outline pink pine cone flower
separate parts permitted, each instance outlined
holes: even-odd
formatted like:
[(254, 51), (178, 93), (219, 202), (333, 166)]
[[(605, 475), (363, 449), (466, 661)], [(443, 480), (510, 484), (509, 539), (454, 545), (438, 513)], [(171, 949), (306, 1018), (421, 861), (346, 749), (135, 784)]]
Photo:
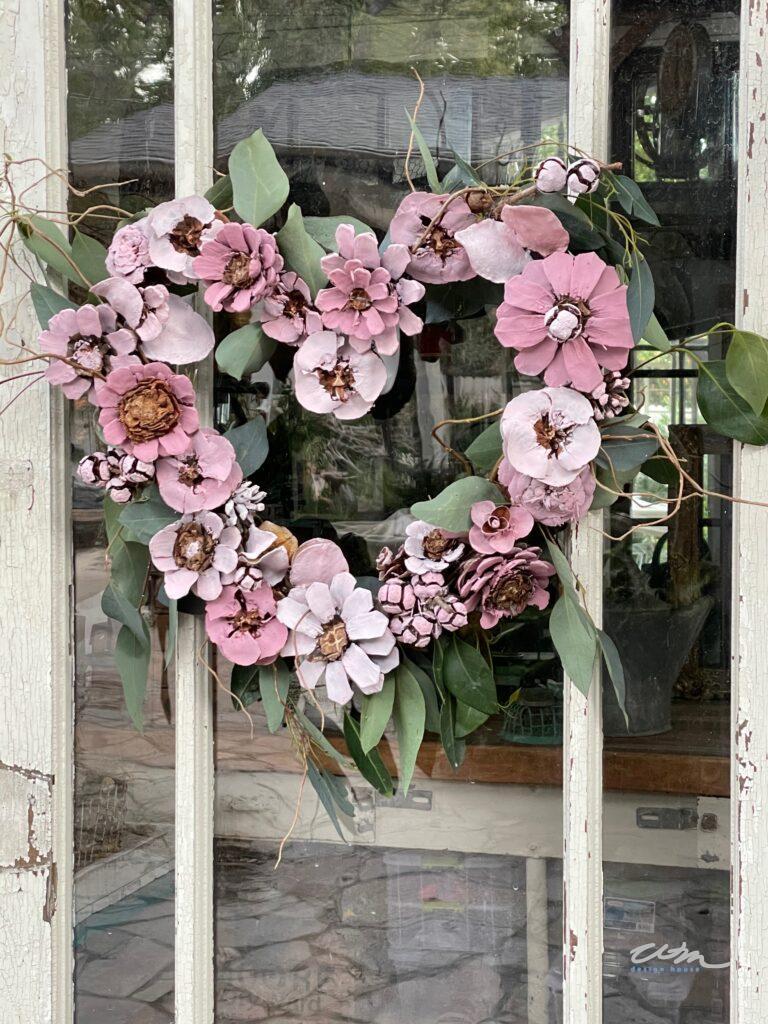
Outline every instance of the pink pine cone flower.
[(203, 428), (192, 436), (189, 447), (183, 454), (158, 458), (156, 465), (156, 477), (161, 497), (169, 507), (185, 514), (214, 509), (224, 504), (230, 497), (243, 478), (242, 471), (237, 463), (235, 450), (229, 441), (212, 428)]
[(507, 206), (502, 207), (499, 220), (488, 218), (480, 221), (458, 232), (456, 238), (465, 248), (472, 266), (477, 274), (493, 282), (503, 283), (521, 272), (531, 260), (531, 253), (543, 256), (565, 251), (569, 243), (569, 236), (557, 217), (550, 210), (534, 206)]
[(480, 610), (480, 626), (484, 629), (493, 628), (501, 618), (513, 617), (520, 614), (526, 607), (533, 606), (543, 610), (549, 604), (548, 580), (555, 572), (554, 566), (540, 558), (541, 550), (537, 547), (518, 547), (504, 555), (480, 555), (465, 562), (457, 584), (458, 591), (469, 611)]
[(265, 334), (273, 339), (288, 345), (300, 345), (308, 335), (322, 331), (323, 327), (321, 316), (313, 305), (309, 288), (305, 281), (292, 271), (285, 271), (280, 274), (275, 289), (264, 298), (258, 310), (258, 318)]
[(332, 331), (322, 331), (308, 337), (298, 350), (293, 363), (296, 399), (304, 408), (317, 413), (332, 413), (337, 419), (357, 419), (366, 414), (382, 392), (387, 378), (386, 366), (374, 351), (358, 352)]
[(223, 576), (224, 584), (235, 584), (243, 590), (250, 590), (264, 581), (272, 587), (283, 581), (288, 571), (289, 556), (285, 546), (281, 544), (274, 533), (251, 525), (248, 529), (238, 555), (238, 563), (234, 571)]
[(571, 382), (578, 391), (590, 392), (603, 381), (603, 369), (620, 370), (626, 365), (633, 342), (626, 298), (627, 287), (621, 283), (615, 269), (606, 265), (594, 252), (573, 256), (559, 251), (542, 260), (529, 263), (519, 275), (510, 279), (505, 286), (505, 301), (499, 306), (495, 334), (501, 344), (518, 350), (514, 365), (522, 373), (535, 376), (543, 373), (546, 385), (559, 387)]
[(170, 599), (178, 599), (185, 596), (191, 591), (206, 602), (216, 599), (222, 592), (222, 575), (234, 571), (238, 560), (237, 550), (241, 542), (241, 534), (237, 527), (226, 527), (220, 516), (213, 512), (206, 511), (185, 516), (164, 528), (152, 537), (149, 544), (150, 556), (155, 567), (164, 574), (165, 591)]
[(601, 435), (593, 416), (592, 406), (588, 399), (570, 388), (543, 388), (518, 395), (508, 403), (502, 416), (501, 427), (504, 454), (513, 468), (536, 479), (555, 486), (570, 484), (596, 455), (600, 447)]
[(349, 565), (340, 547), (331, 540), (323, 538), (313, 538), (299, 546), (292, 560), (289, 579), (292, 587), (305, 587), (314, 582), (328, 583), (339, 574), (349, 572)]
[(95, 401), (97, 379), (93, 374), (108, 374), (113, 368), (141, 363), (135, 353), (136, 337), (131, 331), (119, 326), (115, 312), (109, 306), (85, 304), (77, 309), (65, 309), (51, 317), (47, 329), (40, 333), (38, 343), (42, 353), (65, 358), (68, 363), (59, 358), (52, 359), (44, 375), (49, 384), (59, 385), (67, 398), (76, 399), (86, 396), (91, 402)]
[(182, 455), (190, 446), (191, 437), (199, 428), (199, 419), (195, 404), (195, 391), (188, 376), (176, 374), (165, 363), (152, 363), (127, 366), (112, 371), (103, 382), (99, 380), (93, 403), (101, 408), (99, 419), (107, 443), (119, 446), (143, 461), (154, 462), (159, 455), (170, 456)]
[(142, 462), (132, 455), (128, 455), (120, 449), (109, 447), (106, 453), (95, 452), (86, 456), (78, 462), (77, 475), (86, 485), (105, 489), (111, 500), (119, 504), (126, 503), (132, 500), (137, 492), (155, 477), (155, 464)]
[(383, 355), (393, 355), (398, 349), (398, 329), (407, 335), (416, 335), (424, 324), (408, 307), (423, 297), (425, 289), (421, 283), (402, 277), (412, 258), (406, 245), (391, 244), (380, 257), (375, 235), (369, 233), (355, 234), (353, 225), (343, 224), (336, 229), (338, 252), (327, 255), (320, 262), (333, 287), (321, 290), (316, 297), (316, 306), (322, 312), (324, 326), (347, 336), (352, 347), (361, 352), (367, 351), (374, 342), (376, 351)]
[(534, 523), (534, 517), (526, 509), (513, 504), (512, 506), (498, 505), (492, 500), (474, 502), (469, 513), (473, 524), (469, 532), (469, 542), (476, 552), (486, 554), (507, 553), (515, 547), (516, 541), (530, 533)]
[(169, 279), (179, 284), (196, 280), (198, 276), (193, 269), (193, 262), (200, 253), (202, 244), (216, 236), (223, 226), (223, 222), (217, 218), (217, 211), (205, 197), (193, 195), (160, 204), (149, 212), (144, 222), (144, 230), (147, 235), (151, 263), (165, 271)]
[(276, 618), (277, 604), (271, 587), (264, 583), (250, 590), (244, 591), (236, 586), (226, 586), (218, 597), (207, 604), (205, 613), (206, 631), (209, 638), (229, 661), (237, 665), (269, 665), (275, 661), (287, 638), (287, 628)]
[(537, 522), (553, 527), (576, 523), (586, 515), (592, 503), (596, 486), (595, 478), (589, 466), (585, 468), (569, 483), (562, 486), (553, 486), (535, 479), (514, 469), (504, 458), (498, 469), (498, 480), (507, 489), (511, 501), (529, 512)]
[(441, 574), (432, 572), (426, 576), (414, 577), (411, 582), (400, 579), (392, 579), (382, 585), (379, 591), (378, 599), (383, 609), (390, 617), (390, 629), (400, 643), (419, 648), (425, 647), (445, 631), (452, 632), (468, 624), (467, 607), (457, 596), (449, 591)]
[(353, 695), (352, 683), (365, 695), (382, 690), (385, 675), (399, 664), (399, 654), (386, 614), (373, 608), (373, 598), (369, 590), (356, 587), (356, 580), (350, 573), (342, 572), (333, 577), (330, 583), (315, 582), (306, 587), (295, 587), (278, 604), (277, 616), (290, 630), (282, 652), (284, 656), (295, 657), (298, 677), (302, 688), (313, 690), (324, 681), (329, 698), (339, 704), (347, 704)]
[(420, 520), (416, 520), (407, 526), (404, 547), (404, 563), (407, 570), (415, 576), (423, 576), (430, 573), (441, 573), (461, 557), (465, 546), (463, 539), (446, 531)]
[[(425, 283), (441, 283), (468, 280), (476, 276), (466, 251), (456, 237), (457, 232), (475, 223), (477, 219), (463, 198), (452, 201), (441, 220), (412, 254), (406, 269), (410, 276)], [(415, 192), (403, 198), (390, 224), (390, 235), (392, 242), (406, 246), (409, 252), (423, 234), (426, 227), (451, 197), (447, 195), (436, 195), (429, 193)]]
[(116, 231), (111, 242), (105, 262), (106, 268), (110, 276), (122, 278), (135, 285), (143, 282), (146, 269), (153, 264), (149, 251), (149, 241), (146, 232), (146, 217), (134, 223), (125, 225)]
[(193, 265), (194, 272), (207, 286), (204, 297), (207, 304), (215, 311), (243, 312), (275, 290), (283, 267), (283, 260), (278, 251), (275, 236), (261, 228), (256, 228), (249, 224), (229, 223), (220, 229), (213, 240), (205, 243)]

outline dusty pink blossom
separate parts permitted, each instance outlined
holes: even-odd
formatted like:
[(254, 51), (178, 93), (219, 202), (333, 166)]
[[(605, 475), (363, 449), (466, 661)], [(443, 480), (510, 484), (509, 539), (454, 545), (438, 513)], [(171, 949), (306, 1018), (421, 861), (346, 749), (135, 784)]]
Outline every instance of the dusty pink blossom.
[[(406, 269), (409, 276), (426, 283), (441, 283), (468, 280), (476, 276), (464, 247), (456, 238), (456, 233), (476, 222), (476, 218), (464, 199), (451, 200), (445, 214), (413, 253)], [(405, 197), (400, 204), (390, 224), (390, 236), (393, 243), (402, 244), (410, 250), (422, 236), (427, 226), (451, 197), (447, 195), (434, 195), (430, 193), (414, 192)]]
[(576, 391), (566, 388), (543, 388), (518, 395), (508, 403), (502, 416), (501, 427), (504, 454), (512, 467), (537, 479), (555, 486), (570, 483), (597, 454), (601, 441), (600, 432), (594, 420), (589, 400)]
[(533, 528), (534, 518), (525, 508), (515, 505), (498, 505), (495, 501), (487, 500), (474, 503), (471, 508), (470, 515), (473, 524), (469, 532), (469, 542), (476, 552), (488, 554), (509, 552), (520, 538), (525, 537)]
[(322, 331), (309, 336), (299, 349), (294, 359), (295, 397), (304, 408), (317, 413), (331, 413), (339, 419), (356, 419), (366, 414), (382, 392), (387, 378), (386, 366), (374, 351), (358, 352), (332, 331)]
[(283, 656), (296, 657), (296, 670), (301, 687), (312, 690), (324, 682), (329, 699), (345, 705), (353, 696), (352, 684), (365, 695), (382, 690), (385, 675), (399, 664), (399, 653), (386, 614), (374, 608), (372, 594), (366, 589), (356, 587), (355, 578), (347, 571), (333, 577), (330, 583), (315, 582), (306, 587), (295, 587), (278, 604), (277, 616), (290, 630), (282, 652)]
[(222, 580), (226, 584), (235, 584), (245, 591), (261, 584), (262, 580), (274, 587), (285, 578), (289, 567), (289, 556), (285, 546), (281, 544), (275, 534), (268, 530), (261, 529), (252, 523), (245, 533), (242, 545), (238, 553), (238, 564), (233, 572), (225, 575)]
[(631, 380), (618, 371), (606, 371), (600, 384), (587, 395), (592, 404), (595, 418), (598, 422), (621, 415), (629, 405), (629, 397), (627, 393), (631, 384)]
[(99, 419), (106, 442), (117, 446), (145, 461), (153, 462), (161, 455), (181, 455), (189, 449), (191, 437), (199, 427), (199, 419), (195, 404), (195, 391), (188, 376), (176, 374), (163, 362), (127, 366), (112, 371), (103, 382), (99, 380), (93, 403), (101, 408)]
[(329, 583), (337, 574), (349, 572), (349, 566), (343, 553), (337, 543), (325, 538), (313, 538), (299, 546), (291, 562), (290, 582), (293, 587), (307, 586), (314, 582)]
[(105, 262), (106, 268), (110, 276), (123, 278), (133, 284), (140, 284), (144, 279), (146, 270), (152, 263), (149, 251), (149, 241), (145, 230), (146, 217), (134, 223), (125, 225), (116, 231), (111, 242)]
[(528, 605), (543, 610), (549, 603), (548, 580), (555, 572), (554, 566), (540, 558), (541, 550), (537, 547), (518, 547), (506, 554), (480, 555), (465, 562), (457, 582), (458, 591), (469, 612), (480, 610), (480, 625), (482, 629), (492, 629), (501, 619), (519, 615)]
[(261, 228), (256, 228), (249, 224), (229, 223), (221, 228), (214, 239), (202, 245), (200, 255), (194, 261), (193, 270), (207, 286), (204, 297), (207, 304), (215, 311), (243, 312), (275, 290), (283, 264), (274, 235)]
[(309, 335), (323, 330), (321, 315), (313, 305), (309, 288), (305, 281), (292, 271), (285, 271), (280, 274), (275, 289), (264, 298), (258, 310), (258, 317), (261, 323), (262, 329), (267, 336), (288, 345), (299, 345)]
[(534, 181), (538, 191), (544, 193), (558, 193), (564, 191), (566, 186), (567, 169), (563, 160), (558, 157), (547, 157), (539, 163), (534, 173)]
[(241, 541), (241, 535), (237, 527), (226, 527), (221, 517), (214, 512), (206, 511), (184, 516), (178, 521), (167, 526), (153, 536), (149, 544), (150, 556), (155, 567), (164, 574), (165, 591), (170, 599), (180, 599), (191, 591), (204, 601), (215, 600), (222, 592), (222, 575), (234, 571), (238, 559), (237, 550)]
[(407, 570), (415, 576), (422, 576), (427, 573), (441, 573), (460, 558), (465, 546), (463, 539), (444, 530), (417, 519), (407, 526), (404, 547), (404, 563)]
[(552, 486), (515, 470), (504, 458), (498, 469), (498, 480), (507, 490), (512, 502), (527, 510), (537, 522), (552, 527), (575, 523), (585, 516), (591, 505), (596, 487), (596, 481), (590, 467), (586, 467), (570, 483), (560, 486)]
[(390, 617), (390, 628), (400, 643), (419, 648), (423, 648), (445, 631), (451, 632), (461, 628), (467, 624), (467, 609), (462, 601), (448, 589), (441, 574), (433, 573), (428, 576), (414, 577), (409, 581), (395, 578), (383, 583), (378, 595), (378, 599), (383, 609)]
[(38, 343), (41, 352), (57, 357), (51, 360), (44, 376), (51, 385), (59, 385), (67, 398), (76, 399), (85, 396), (93, 403), (95, 396), (96, 374), (106, 375), (115, 367), (140, 363), (135, 353), (136, 337), (131, 331), (119, 326), (115, 312), (109, 306), (85, 304), (77, 309), (64, 309), (52, 316), (46, 329), (39, 334)]
[(316, 306), (321, 312), (325, 326), (347, 336), (351, 346), (361, 352), (367, 351), (374, 342), (376, 351), (383, 355), (393, 355), (399, 347), (398, 329), (407, 335), (416, 335), (423, 327), (422, 321), (409, 309), (409, 305), (420, 300), (426, 291), (422, 283), (402, 277), (412, 258), (406, 245), (392, 243), (380, 257), (375, 235), (368, 232), (356, 235), (352, 224), (341, 224), (336, 230), (338, 252), (327, 255), (320, 261), (333, 287), (320, 290), (316, 298)]
[(228, 660), (237, 665), (269, 665), (275, 661), (287, 638), (287, 629), (276, 617), (277, 605), (273, 591), (269, 585), (263, 583), (247, 592), (236, 586), (225, 586), (219, 597), (206, 604), (205, 620), (207, 636)]
[(219, 507), (229, 499), (242, 480), (242, 471), (237, 463), (235, 450), (229, 441), (212, 428), (202, 428), (192, 436), (189, 447), (183, 454), (166, 456), (158, 459), (156, 465), (156, 476), (161, 498), (171, 508), (186, 514)]
[(532, 206), (502, 206), (499, 219), (486, 218), (458, 232), (455, 237), (465, 248), (472, 266), (478, 275), (497, 283), (503, 283), (521, 272), (531, 259), (531, 253), (543, 256), (565, 251), (569, 242), (569, 235), (553, 212), (542, 207)]
[(149, 212), (144, 222), (144, 230), (148, 237), (149, 253), (152, 264), (164, 270), (170, 280), (179, 283), (197, 280), (197, 275), (193, 268), (193, 262), (200, 253), (202, 244), (214, 238), (224, 224), (217, 218), (215, 208), (204, 197), (193, 195), (160, 204)]
[(87, 485), (103, 488), (114, 502), (121, 504), (131, 501), (140, 489), (155, 477), (155, 464), (144, 462), (118, 448), (109, 447), (106, 452), (95, 452), (86, 456), (78, 463), (77, 474), (81, 481)]
[(501, 344), (518, 350), (514, 365), (522, 373), (532, 375), (544, 374), (544, 382), (551, 386), (561, 386), (570, 382), (580, 391), (591, 392), (603, 380), (603, 369), (619, 370), (626, 365), (633, 341), (626, 299), (626, 286), (621, 284), (615, 269), (606, 265), (594, 252), (575, 256), (562, 252), (528, 264), (520, 274), (506, 282), (504, 302), (499, 306), (495, 334)]

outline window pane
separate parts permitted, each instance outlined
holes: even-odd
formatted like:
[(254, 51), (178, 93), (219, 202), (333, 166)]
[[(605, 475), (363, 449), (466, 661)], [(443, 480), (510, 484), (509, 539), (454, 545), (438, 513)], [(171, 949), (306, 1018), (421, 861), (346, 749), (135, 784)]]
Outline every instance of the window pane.
[[(553, 683), (544, 702), (489, 721), (468, 744), (463, 766), (453, 771), (436, 735), (428, 735), (408, 801), (382, 800), (366, 781), (327, 763), (352, 800), (355, 815), (341, 823), (353, 845), (343, 845), (308, 782), (279, 870), (274, 870), (278, 848), (296, 816), (303, 776), (287, 729), (270, 736), (260, 704), (252, 704), (253, 725), (222, 696), (217, 717), (216, 915), (217, 1021), (370, 1021), (379, 1024), (522, 1021), (538, 1024), (558, 1017), (560, 996), (552, 968), (560, 962), (562, 924), (561, 685)], [(546, 137), (563, 140), (566, 127), (567, 4), (555, 2), (352, 0), (283, 4), (257, 1), (214, 4), (216, 151), (220, 170), (235, 143), (259, 127), (272, 142), (291, 180), (291, 197), (307, 215), (354, 215), (382, 235), (408, 187), (403, 166), (410, 131), (404, 108), (412, 110), (419, 91), (412, 66), (426, 83), (418, 124), (445, 174), (456, 154), (477, 164)], [(394, 387), (364, 419), (344, 423), (309, 413), (296, 403), (288, 376), (292, 355), (283, 345), (267, 367), (239, 385), (223, 375), (217, 379), (217, 417), (221, 428), (261, 414), (268, 424), (270, 456), (254, 478), (268, 491), (266, 518), (287, 525), (302, 540), (317, 534), (339, 540), (356, 575), (371, 577), (380, 547), (400, 544), (412, 502), (440, 490), (457, 471), (431, 431), (440, 420), (479, 416), (503, 405), (521, 386), (485, 315), (474, 309), (456, 324), (441, 323), (440, 312), (416, 339), (401, 338), (401, 364)], [(502, 693), (510, 697), (522, 678), (560, 679), (546, 631), (529, 621), (505, 652)], [(443, 440), (462, 450), (484, 425), (444, 426)], [(323, 704), (327, 734), (342, 747), (331, 704)], [(427, 186), (418, 154), (409, 165), (417, 188)], [(513, 166), (503, 161), (492, 173), (505, 182)]]
[[(703, 500), (686, 498), (675, 518), (661, 523), (677, 493), (677, 483), (663, 480), (653, 468), (639, 477), (634, 489), (644, 494), (620, 498), (610, 509), (611, 543), (606, 558), (605, 627), (620, 649), (626, 675), (628, 726), (606, 679), (605, 710), (605, 1006), (606, 1024), (629, 1019), (717, 1024), (728, 1021), (729, 899), (729, 812), (731, 505), (719, 495), (730, 495), (732, 476), (731, 444), (705, 425), (696, 405), (697, 362), (678, 353), (663, 355), (644, 345), (636, 351), (633, 397), (666, 433), (692, 477), (713, 494)], [(739, 3), (688, 3), (614, 3), (613, 154), (632, 172), (661, 221), (661, 229), (643, 229), (656, 285), (656, 312), (670, 339), (681, 342), (734, 315), (736, 195), (735, 144)], [(722, 337), (713, 335), (687, 345), (704, 362), (724, 358)]]

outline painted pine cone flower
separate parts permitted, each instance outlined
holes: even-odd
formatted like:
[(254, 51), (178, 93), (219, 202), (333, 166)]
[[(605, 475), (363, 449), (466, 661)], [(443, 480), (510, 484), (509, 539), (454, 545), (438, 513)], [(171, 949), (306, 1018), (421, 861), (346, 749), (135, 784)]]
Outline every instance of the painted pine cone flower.
[(321, 311), (324, 325), (346, 336), (351, 346), (362, 353), (373, 345), (381, 355), (392, 355), (398, 350), (398, 329), (407, 335), (416, 335), (423, 327), (422, 321), (407, 307), (423, 298), (425, 291), (423, 284), (402, 277), (412, 258), (406, 245), (392, 243), (380, 257), (376, 236), (369, 232), (356, 235), (352, 225), (342, 223), (335, 232), (338, 252), (323, 257), (321, 264), (333, 287), (320, 290), (316, 298), (316, 306)]
[(347, 704), (353, 695), (353, 685), (365, 695), (382, 690), (385, 675), (399, 664), (399, 653), (386, 614), (373, 608), (373, 598), (369, 590), (356, 587), (355, 577), (344, 571), (333, 577), (330, 583), (315, 582), (306, 587), (295, 587), (278, 604), (277, 617), (290, 629), (282, 654), (296, 658), (296, 670), (301, 687), (313, 690), (324, 682), (329, 698), (339, 704)]
[(284, 271), (280, 275), (273, 291), (264, 298), (258, 309), (258, 317), (265, 335), (283, 343), (296, 346), (302, 343), (306, 337), (323, 329), (322, 318), (312, 302), (310, 290), (305, 281), (292, 271)]
[(279, 253), (275, 236), (263, 229), (248, 224), (228, 223), (220, 229), (213, 240), (205, 243), (193, 264), (194, 273), (207, 285), (204, 297), (207, 304), (215, 311), (244, 312), (257, 302), (275, 291), (283, 265), (283, 260)]
[(139, 490), (155, 477), (155, 464), (141, 461), (117, 448), (109, 447), (106, 452), (95, 452), (81, 459), (77, 468), (77, 474), (81, 481), (87, 485), (104, 488), (112, 500), (120, 504), (130, 502)]
[(235, 450), (229, 441), (212, 428), (202, 428), (192, 436), (189, 447), (183, 454), (158, 458), (156, 465), (156, 476), (161, 498), (171, 508), (185, 514), (218, 508), (229, 499), (242, 480), (242, 471), (237, 462)]
[(602, 383), (604, 369), (619, 370), (626, 365), (633, 340), (626, 299), (627, 287), (621, 283), (615, 269), (606, 265), (594, 252), (575, 256), (562, 252), (528, 264), (519, 275), (510, 279), (505, 286), (505, 301), (499, 306), (495, 334), (501, 344), (518, 350), (514, 363), (521, 373), (535, 376), (543, 373), (546, 385), (558, 387), (571, 382), (577, 390), (588, 393)]
[(456, 239), (464, 246), (471, 264), (477, 274), (495, 283), (503, 283), (521, 272), (532, 259), (532, 254), (547, 256), (557, 252), (565, 252), (569, 243), (569, 236), (557, 217), (550, 210), (534, 206), (507, 206), (502, 207), (498, 220), (490, 216), (456, 233)]
[(545, 388), (522, 393), (510, 401), (502, 414), (501, 425), (504, 455), (514, 469), (553, 486), (560, 486), (571, 483), (596, 455), (600, 447), (601, 436), (592, 414), (592, 407), (588, 399), (578, 392), (568, 388)]
[(537, 522), (553, 527), (576, 523), (585, 516), (592, 503), (596, 486), (595, 478), (589, 466), (584, 469), (569, 483), (561, 486), (554, 486), (544, 483), (514, 469), (507, 460), (503, 458), (498, 471), (499, 482), (506, 487), (512, 502), (529, 512)]
[(384, 610), (390, 617), (390, 629), (400, 643), (419, 648), (425, 647), (445, 631), (456, 631), (467, 624), (467, 609), (464, 603), (446, 587), (443, 577), (436, 573), (430, 575), (430, 581), (425, 583), (423, 578), (416, 578), (411, 582), (395, 579), (385, 582), (379, 591), (378, 598)]
[(539, 163), (534, 173), (534, 182), (538, 191), (544, 193), (558, 193), (564, 191), (567, 183), (567, 168), (563, 160), (558, 157), (548, 157)]
[(98, 382), (94, 403), (101, 408), (99, 419), (106, 442), (120, 447), (144, 461), (153, 462), (161, 455), (181, 455), (189, 449), (191, 436), (199, 428), (199, 417), (194, 405), (195, 395), (193, 385), (187, 376), (176, 374), (164, 363), (155, 362), (142, 365), (133, 365), (113, 370), (104, 382)]
[(47, 329), (40, 333), (38, 340), (41, 352), (53, 356), (43, 377), (51, 384), (60, 386), (65, 396), (70, 399), (85, 397), (94, 403), (97, 375), (107, 375), (113, 368), (141, 363), (135, 353), (136, 336), (130, 331), (120, 327), (115, 312), (109, 306), (85, 304), (76, 309), (65, 309), (51, 317)]
[(106, 268), (110, 276), (123, 278), (135, 285), (142, 284), (147, 268), (153, 264), (149, 251), (149, 241), (146, 231), (146, 217), (134, 223), (125, 225), (116, 231), (111, 242), (105, 262)]
[(497, 505), (494, 501), (488, 500), (474, 503), (471, 508), (470, 515), (473, 524), (469, 532), (469, 542), (476, 552), (488, 554), (510, 552), (515, 546), (517, 541), (527, 535), (533, 527), (534, 519), (530, 512), (523, 507), (517, 506)]
[(536, 547), (519, 547), (504, 555), (480, 555), (465, 562), (457, 582), (458, 593), (464, 602), (468, 611), (480, 610), (480, 626), (484, 629), (493, 628), (501, 619), (517, 616), (529, 605), (542, 610), (549, 604), (548, 580), (555, 572), (554, 566), (540, 558), (541, 550)]
[(205, 619), (207, 635), (229, 661), (237, 665), (269, 665), (275, 661), (287, 638), (287, 629), (276, 617), (277, 605), (273, 591), (267, 584), (261, 583), (248, 591), (236, 586), (226, 586), (219, 596), (206, 605)]
[(264, 581), (271, 586), (275, 586), (285, 578), (289, 565), (289, 554), (286, 547), (272, 531), (251, 525), (248, 530), (238, 554), (238, 563), (234, 570), (223, 577), (224, 584), (236, 584), (243, 590), (250, 590)]
[(163, 203), (152, 209), (144, 220), (144, 230), (148, 238), (149, 253), (152, 264), (164, 270), (170, 280), (180, 284), (198, 279), (193, 267), (193, 262), (200, 253), (202, 244), (214, 238), (223, 225), (211, 203), (203, 197), (194, 195)]
[(574, 196), (589, 194), (596, 191), (600, 182), (601, 168), (597, 162), (588, 158), (584, 158), (571, 163), (568, 167), (566, 175), (566, 187), (569, 195)]
[(382, 548), (376, 558), (376, 566), (378, 577), (382, 582), (392, 579), (406, 579), (410, 574), (405, 565), (405, 549), (402, 545), (395, 551), (387, 547)]
[(419, 192), (415, 192), (403, 198), (390, 224), (390, 236), (393, 243), (402, 244), (411, 251), (418, 241), (418, 247), (412, 252), (410, 261), (406, 269), (409, 275), (419, 281), (438, 284), (447, 282), (468, 280), (476, 276), (464, 248), (456, 238), (456, 233), (476, 222), (476, 218), (464, 199), (452, 200), (440, 222), (432, 228), (426, 238), (420, 241), (425, 230), (451, 196)]
[(304, 408), (317, 413), (332, 413), (337, 419), (358, 419), (367, 413), (384, 388), (387, 376), (386, 366), (374, 351), (358, 352), (332, 331), (322, 331), (309, 337), (300, 347), (294, 359), (295, 392), (297, 400)]
[(185, 516), (164, 528), (152, 537), (149, 544), (150, 556), (155, 567), (164, 574), (165, 591), (170, 599), (177, 599), (185, 596), (191, 591), (205, 601), (215, 600), (222, 592), (222, 574), (232, 573), (237, 565), (241, 534), (237, 527), (226, 527), (220, 516), (213, 512), (207, 511)]
[(629, 398), (627, 392), (630, 386), (630, 379), (624, 376), (618, 371), (606, 371), (603, 376), (603, 381), (587, 396), (592, 403), (594, 417), (598, 422), (621, 415), (623, 411), (629, 404)]
[(428, 573), (441, 573), (460, 558), (464, 550), (465, 545), (462, 539), (430, 524), (417, 520), (406, 527), (406, 538), (404, 546), (405, 556), (405, 565), (409, 572), (416, 576), (421, 576)]
[(266, 494), (257, 484), (246, 482), (238, 486), (224, 506), (224, 518), (228, 526), (248, 525), (253, 523), (255, 513), (264, 511)]

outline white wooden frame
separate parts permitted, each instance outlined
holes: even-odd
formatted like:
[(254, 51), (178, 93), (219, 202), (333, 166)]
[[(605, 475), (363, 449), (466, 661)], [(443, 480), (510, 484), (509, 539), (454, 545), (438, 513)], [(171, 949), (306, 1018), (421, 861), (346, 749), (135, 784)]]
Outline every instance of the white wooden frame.
[[(11, 1024), (65, 1024), (72, 1020), (72, 763), (71, 560), (68, 524), (69, 474), (66, 416), (59, 394), (40, 387), (18, 400), (15, 416), (0, 418), (0, 595), (3, 611), (0, 740), (0, 1003)], [(768, 716), (760, 688), (768, 676), (768, 603), (760, 589), (768, 557), (768, 530), (763, 509), (743, 504), (735, 508), (733, 606), (732, 949), (731, 1024), (761, 1024), (768, 1019), (768, 946), (763, 925), (768, 894), (763, 863), (768, 844)], [(198, 622), (181, 617), (177, 649), (176, 804), (176, 1024), (210, 1024), (213, 1020), (213, 697), (210, 677), (198, 656), (204, 641)], [(564, 1020), (569, 1024), (598, 1024), (602, 1019), (602, 788), (601, 682), (597, 671), (588, 701), (573, 688), (567, 692), (564, 762)], [(17, 156), (41, 154), (54, 166), (66, 165), (64, 27), (63, 0), (0, 0), (0, 63), (6, 70), (0, 96), (3, 149)], [(737, 319), (744, 327), (768, 333), (768, 264), (764, 231), (768, 218), (768, 72), (766, 53), (768, 0), (742, 0), (737, 285)], [(211, 3), (207, 0), (174, 0), (176, 194), (204, 191), (213, 177)], [(571, 0), (570, 142), (600, 158), (608, 155), (610, 0)], [(594, 618), (601, 621), (603, 543), (600, 514), (589, 517), (572, 541), (573, 562)], [(10, 341), (33, 337), (37, 326), (29, 303), (22, 299), (27, 282), (22, 270), (10, 267), (1, 308)], [(738, 497), (765, 500), (768, 495), (768, 451), (736, 444), (734, 490)], [(38, 191), (41, 208), (62, 208), (66, 200), (62, 183), (52, 177)], [(211, 376), (207, 366), (198, 381), (204, 414), (210, 412)], [(4, 538), (24, 535), (24, 564)], [(35, 622), (34, 637), (50, 636), (49, 644), (28, 641), (30, 620)]]

